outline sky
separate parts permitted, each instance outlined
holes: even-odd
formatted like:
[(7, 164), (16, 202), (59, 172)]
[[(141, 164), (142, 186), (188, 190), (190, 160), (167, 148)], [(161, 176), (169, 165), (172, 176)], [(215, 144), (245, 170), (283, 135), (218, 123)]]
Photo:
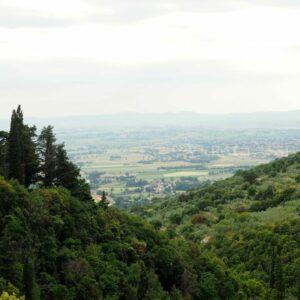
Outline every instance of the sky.
[(6, 117), (17, 104), (21, 104), (26, 114), (32, 116), (91, 115), (125, 112), (173, 112), (188, 111), (202, 113), (234, 113), (262, 111), (283, 111), (300, 109), (300, 0), (100, 0), (0, 0), (0, 118)]

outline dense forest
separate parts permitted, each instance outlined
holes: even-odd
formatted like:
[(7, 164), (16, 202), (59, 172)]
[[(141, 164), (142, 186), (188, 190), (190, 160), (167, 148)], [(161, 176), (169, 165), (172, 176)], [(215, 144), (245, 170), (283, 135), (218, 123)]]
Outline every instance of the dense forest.
[(273, 162), (247, 171), (241, 171), (231, 178), (201, 187), (172, 199), (158, 199), (146, 207), (134, 207), (130, 213), (110, 207), (106, 201), (95, 203), (89, 194), (89, 186), (80, 176), (80, 171), (69, 159), (63, 144), (57, 144), (52, 126), (44, 127), (38, 135), (36, 128), (24, 124), (22, 109), (18, 107), (13, 113), (9, 132), (0, 131), (0, 295), (0, 299), (18, 299), (24, 297), (29, 300), (48, 299), (167, 299), (300, 299), (300, 202), (300, 153)]

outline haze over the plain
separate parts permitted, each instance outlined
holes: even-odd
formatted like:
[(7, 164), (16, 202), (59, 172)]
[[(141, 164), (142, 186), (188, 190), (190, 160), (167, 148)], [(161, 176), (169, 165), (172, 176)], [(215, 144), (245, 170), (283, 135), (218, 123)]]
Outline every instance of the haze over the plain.
[(16, 105), (21, 103), (28, 116), (88, 115), (117, 113), (126, 111), (143, 112), (170, 112), (189, 111), (203, 113), (230, 113), (260, 111), (300, 110), (300, 91), (299, 87), (300, 73), (300, 2), (291, 0), (211, 0), (207, 1), (195, 0), (125, 0), (0, 0), (0, 118), (7, 116)]

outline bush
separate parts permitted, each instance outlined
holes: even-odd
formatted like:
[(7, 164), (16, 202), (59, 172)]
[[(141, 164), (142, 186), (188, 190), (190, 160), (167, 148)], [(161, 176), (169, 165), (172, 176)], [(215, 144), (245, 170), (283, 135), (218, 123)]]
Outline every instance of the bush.
[(170, 215), (170, 221), (174, 224), (180, 224), (182, 220), (183, 217), (181, 213), (174, 213)]

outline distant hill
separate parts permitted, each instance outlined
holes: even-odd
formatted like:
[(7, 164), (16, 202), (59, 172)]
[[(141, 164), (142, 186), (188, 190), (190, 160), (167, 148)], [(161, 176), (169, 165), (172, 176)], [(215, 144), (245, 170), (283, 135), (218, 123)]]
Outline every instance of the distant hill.
[[(40, 127), (49, 124), (55, 124), (57, 129), (73, 129), (112, 128), (116, 129), (120, 128), (143, 127), (187, 127), (197, 127), (211, 129), (220, 129), (273, 128), (283, 129), (294, 128), (300, 128), (300, 110), (295, 111), (281, 112), (263, 112), (239, 114), (222, 114), (218, 115), (210, 114), (201, 114), (189, 112), (171, 113), (124, 113), (111, 115), (77, 116), (71, 116), (47, 118), (29, 118), (27, 121)], [(0, 120), (0, 127), (7, 128), (9, 122), (5, 120)]]

